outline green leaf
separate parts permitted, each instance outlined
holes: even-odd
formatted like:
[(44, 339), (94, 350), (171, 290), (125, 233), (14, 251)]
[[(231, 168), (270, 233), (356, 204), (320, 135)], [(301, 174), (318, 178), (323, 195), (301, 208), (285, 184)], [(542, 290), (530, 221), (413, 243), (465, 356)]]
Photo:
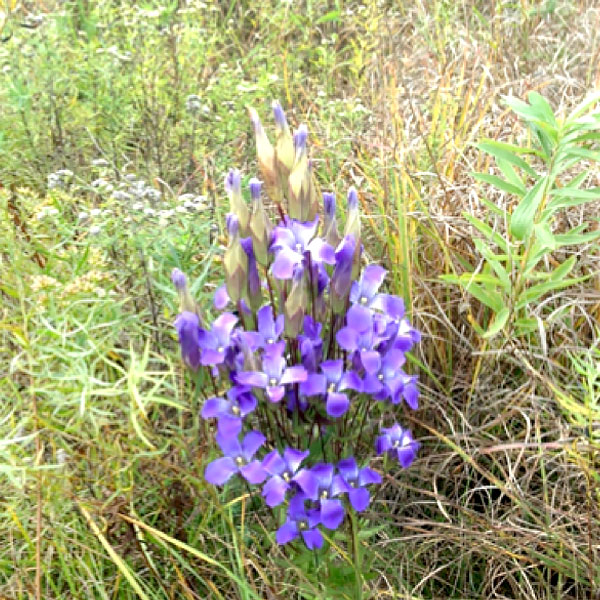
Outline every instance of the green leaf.
[(582, 148), (570, 148), (564, 152), (569, 156), (573, 156), (586, 159), (591, 160), (595, 162), (600, 162), (600, 151), (594, 151)]
[(578, 117), (582, 115), (593, 105), (600, 102), (600, 92), (593, 92), (584, 99), (571, 113), (566, 121), (566, 125), (567, 124), (575, 123)]
[(477, 218), (467, 213), (462, 213), (464, 218), (468, 221), (489, 240), (495, 243), (505, 254), (509, 254), (508, 242), (498, 233), (493, 230), (489, 225)]
[(550, 105), (546, 99), (538, 93), (532, 90), (528, 95), (528, 99), (530, 104), (534, 110), (535, 114), (539, 115), (540, 120), (543, 120), (554, 128), (558, 128), (558, 124), (553, 111)]
[(517, 335), (522, 334), (529, 333), (538, 329), (538, 324), (537, 319), (533, 318), (521, 318), (514, 321), (515, 332)]
[(493, 156), (497, 159), (501, 159), (519, 168), (533, 177), (538, 178), (537, 174), (531, 166), (514, 152), (515, 147), (495, 141), (486, 141), (476, 145), (477, 148)]
[(487, 183), (507, 193), (521, 197), (525, 194), (525, 187), (523, 186), (518, 187), (495, 175), (482, 173), (472, 173), (473, 177), (477, 180)]
[(508, 294), (510, 294), (511, 286), (510, 278), (505, 268), (501, 263), (502, 258), (494, 254), (484, 241), (480, 239), (475, 239), (474, 242), (476, 248), (495, 272), (501, 284), (502, 289)]
[(533, 186), (515, 209), (512, 215), (510, 227), (510, 231), (515, 238), (521, 241), (528, 237), (532, 230), (534, 222), (535, 215), (542, 200), (547, 182), (547, 178), (543, 177)]
[(597, 187), (586, 190), (576, 189), (567, 187), (553, 189), (550, 193), (550, 195), (557, 199), (549, 201), (546, 208), (549, 210), (557, 210), (561, 208), (575, 206), (600, 199), (600, 187)]
[(498, 291), (488, 290), (485, 286), (479, 285), (476, 281), (484, 280), (487, 286), (495, 286), (501, 290), (501, 283), (496, 277), (477, 274), (466, 273), (458, 277), (452, 274), (447, 274), (440, 276), (440, 280), (459, 285), (483, 304), (487, 306), (497, 313), (501, 311), (505, 303)]
[(493, 337), (499, 333), (505, 325), (507, 321), (510, 314), (510, 310), (508, 307), (504, 307), (502, 310), (495, 315), (494, 320), (492, 324), (482, 336), (485, 339), (489, 339)]
[(540, 250), (552, 250), (556, 249), (558, 245), (556, 241), (555, 237), (551, 231), (549, 223), (546, 222), (542, 223), (538, 223), (534, 225), (534, 231), (537, 239), (540, 245)]
[(333, 10), (323, 15), (316, 20), (315, 24), (318, 25), (339, 20), (341, 14), (341, 10)]
[(527, 289), (521, 294), (515, 306), (516, 309), (520, 309), (537, 300), (542, 296), (552, 291), (572, 286), (583, 281), (588, 278), (587, 275), (586, 277), (572, 278), (559, 281), (550, 281), (538, 284)]
[[(579, 233), (571, 231), (565, 234), (557, 234), (555, 237), (557, 242), (559, 246), (563, 246), (576, 245), (588, 243), (597, 239), (600, 235), (600, 230), (586, 233)], [(577, 229), (582, 229), (578, 227)]]

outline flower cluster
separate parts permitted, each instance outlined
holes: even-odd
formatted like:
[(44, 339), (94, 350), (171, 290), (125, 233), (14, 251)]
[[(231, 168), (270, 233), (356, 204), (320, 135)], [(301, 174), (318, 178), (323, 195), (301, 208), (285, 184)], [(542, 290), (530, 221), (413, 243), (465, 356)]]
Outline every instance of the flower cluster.
[[(412, 464), (420, 444), (394, 420), (400, 404), (416, 410), (419, 396), (416, 377), (405, 371), (406, 354), (421, 337), (406, 318), (403, 300), (384, 291), (385, 269), (373, 263), (363, 268), (358, 193), (353, 188), (348, 191), (347, 212), (343, 232), (338, 226), (334, 194), (319, 193), (307, 147), (308, 130), (303, 125), (292, 135), (280, 104), (273, 105), (277, 134), (275, 146), (270, 142), (255, 111), (249, 110), (255, 131), (258, 161), (263, 181), (250, 179), (251, 208), (243, 198), (240, 172), (232, 169), (224, 180), (232, 212), (226, 217), (229, 242), (224, 257), (225, 284), (215, 293), (214, 308), (221, 313), (210, 323), (205, 322), (190, 294), (185, 275), (176, 268), (171, 277), (179, 296), (181, 311), (175, 322), (185, 365), (211, 383), (214, 394), (203, 402), (202, 418), (216, 420), (216, 441), (223, 455), (206, 466), (205, 479), (218, 487), (238, 476), (248, 485), (259, 486), (268, 507), (287, 506), (285, 521), (277, 528), (276, 539), (280, 545), (300, 537), (308, 548), (320, 548), (324, 540), (320, 527), (335, 531), (343, 522), (347, 511), (363, 512), (372, 501), (369, 486), (382, 483), (381, 475), (366, 464), (373, 452), (395, 458), (404, 469)], [(265, 206), (263, 195), (271, 201)]]

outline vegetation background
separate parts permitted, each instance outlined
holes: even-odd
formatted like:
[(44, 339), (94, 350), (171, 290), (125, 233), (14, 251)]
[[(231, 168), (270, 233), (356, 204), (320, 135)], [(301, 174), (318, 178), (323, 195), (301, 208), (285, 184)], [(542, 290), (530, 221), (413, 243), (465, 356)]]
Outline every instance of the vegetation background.
[[(422, 386), (421, 410), (405, 418), (424, 445), (412, 469), (390, 473), (366, 517), (364, 591), (367, 598), (600, 598), (600, 351), (599, 247), (592, 236), (546, 254), (548, 269), (577, 257), (570, 284), (536, 298), (527, 335), (505, 326), (489, 336), (490, 310), (459, 277), (485, 264), (473, 219), (494, 220), (493, 231), (503, 235), (516, 194), (492, 188), (472, 172), (494, 173), (494, 160), (474, 144), (485, 138), (532, 148), (536, 137), (501, 97), (525, 98), (531, 90), (544, 96), (559, 120), (600, 84), (600, 4), (592, 0), (260, 1), (2, 0), (0, 12), (0, 598), (352, 598), (343, 551), (337, 568), (325, 574), (294, 564), (263, 530), (250, 498), (217, 493), (202, 480), (203, 467), (212, 449), (207, 430), (198, 432), (197, 406), (180, 360), (172, 325), (178, 304), (168, 276), (175, 265), (189, 274), (197, 301), (209, 311), (211, 293), (220, 282), (224, 205), (223, 175), (235, 165), (249, 178), (256, 172), (252, 133), (244, 106), (253, 104), (267, 123), (272, 98), (281, 100), (293, 125), (307, 122), (320, 184), (343, 198), (350, 184), (360, 189), (367, 254), (391, 270), (390, 289), (406, 298), (413, 322), (425, 335), (414, 358)], [(599, 172), (589, 144), (578, 157), (586, 162), (587, 203), (572, 203), (553, 224), (554, 232), (585, 223), (597, 228)]]

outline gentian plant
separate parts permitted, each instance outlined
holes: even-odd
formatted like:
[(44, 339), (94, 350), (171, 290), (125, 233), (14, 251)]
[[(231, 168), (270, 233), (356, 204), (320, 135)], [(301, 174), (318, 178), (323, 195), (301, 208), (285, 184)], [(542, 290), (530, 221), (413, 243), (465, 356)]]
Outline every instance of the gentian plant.
[[(249, 184), (251, 207), (243, 200), (240, 172), (232, 168), (224, 180), (232, 211), (227, 216), (229, 243), (224, 257), (225, 283), (215, 294), (214, 307), (220, 313), (211, 324), (206, 323), (188, 292), (184, 275), (176, 269), (171, 277), (180, 296), (182, 311), (175, 322), (185, 365), (196, 373), (204, 369), (212, 390), (201, 411), (202, 418), (217, 421), (216, 439), (222, 455), (207, 465), (204, 476), (209, 483), (220, 486), (237, 478), (257, 490), (279, 518), (274, 538), (278, 544), (301, 543), (313, 551), (323, 547), (330, 532), (347, 526), (357, 546), (357, 514), (366, 510), (372, 500), (372, 487), (382, 483), (381, 468), (392, 459), (405, 469), (414, 461), (419, 445), (409, 431), (396, 422), (399, 410), (418, 408), (417, 378), (404, 370), (406, 354), (421, 337), (406, 318), (403, 299), (384, 292), (385, 269), (375, 264), (363, 265), (358, 192), (352, 187), (348, 192), (347, 214), (342, 232), (338, 226), (334, 193), (320, 194), (307, 153), (307, 128), (302, 125), (293, 136), (279, 103), (273, 104), (277, 133), (275, 146), (270, 143), (256, 112), (251, 110), (262, 182), (253, 177)], [(378, 454), (386, 459), (377, 463), (379, 471), (368, 464)]]

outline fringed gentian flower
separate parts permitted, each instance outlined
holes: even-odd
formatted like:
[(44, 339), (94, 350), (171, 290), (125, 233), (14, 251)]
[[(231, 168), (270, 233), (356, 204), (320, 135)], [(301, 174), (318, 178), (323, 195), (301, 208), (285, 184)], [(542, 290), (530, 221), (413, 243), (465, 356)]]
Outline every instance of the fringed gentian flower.
[(301, 451), (294, 449), (286, 448), (282, 457), (276, 449), (271, 452), (263, 459), (262, 465), (265, 470), (271, 477), (265, 484), (263, 488), (262, 493), (268, 506), (273, 507), (279, 505), (284, 501), (286, 493), (292, 488), (295, 476), (303, 460), (308, 457), (310, 451)]
[(414, 440), (410, 431), (404, 429), (397, 423), (390, 428), (382, 428), (383, 435), (377, 438), (375, 447), (378, 454), (382, 454), (386, 452), (396, 458), (403, 468), (408, 468), (412, 463), (420, 446), (419, 442)]
[(375, 471), (367, 467), (359, 469), (353, 456), (339, 461), (338, 466), (339, 474), (334, 477), (333, 488), (333, 492), (335, 496), (339, 495), (346, 492), (352, 508), (358, 512), (364, 511), (368, 506), (370, 502), (370, 494), (366, 486), (373, 484), (380, 484), (382, 481), (381, 476)]
[(278, 544), (283, 545), (301, 536), (308, 549), (318, 549), (322, 547), (324, 539), (321, 533), (317, 528), (320, 523), (320, 517), (319, 510), (314, 508), (305, 508), (307, 498), (299, 492), (289, 503), (286, 522), (280, 527), (276, 533), (276, 540)]
[(203, 366), (223, 364), (226, 356), (226, 352), (230, 345), (231, 341), (231, 333), (237, 322), (238, 318), (233, 313), (222, 313), (213, 323), (211, 331), (202, 330), (200, 336), (199, 344), (202, 349), (201, 362)]

